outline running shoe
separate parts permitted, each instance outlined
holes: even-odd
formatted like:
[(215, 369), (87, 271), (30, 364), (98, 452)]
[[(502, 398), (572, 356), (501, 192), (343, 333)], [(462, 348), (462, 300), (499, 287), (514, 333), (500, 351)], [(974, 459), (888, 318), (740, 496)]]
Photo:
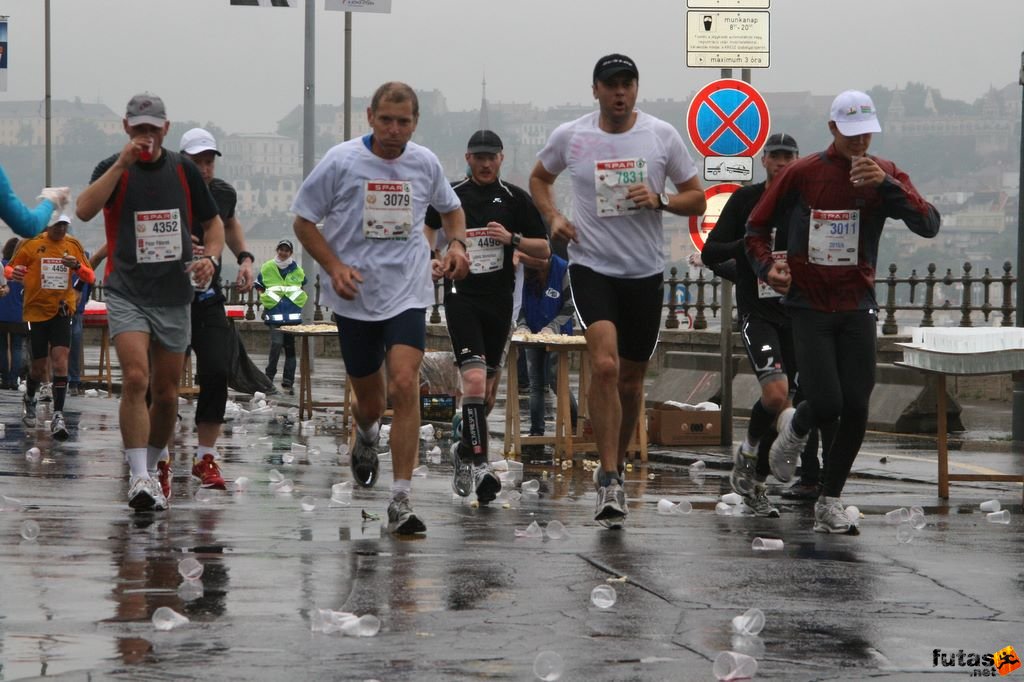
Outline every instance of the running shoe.
[(45, 382), (40, 384), (38, 392), (38, 400), (41, 402), (52, 402), (52, 384), (49, 382)]
[(755, 483), (752, 492), (743, 496), (745, 505), (752, 511), (754, 515), (761, 517), (778, 518), (780, 514), (777, 508), (772, 505), (767, 495), (766, 486), (762, 483)]
[(128, 504), (134, 511), (162, 511), (167, 509), (167, 502), (157, 479), (136, 477), (131, 479), (128, 496)]
[(624, 492), (618, 481), (614, 480), (610, 485), (597, 488), (597, 501), (594, 520), (607, 528), (620, 528), (624, 524), (628, 511)]
[(501, 481), (493, 471), (489, 463), (472, 466), (472, 477), (476, 494), (477, 500), (480, 505), (486, 505), (496, 498), (502, 487)]
[(856, 525), (852, 524), (846, 513), (841, 498), (821, 496), (815, 504), (815, 523), (813, 528), (815, 532), (841, 534), (858, 535), (859, 531)]
[(451, 455), (453, 467), (452, 489), (455, 494), (463, 497), (467, 497), (473, 488), (474, 482), (474, 473), (470, 464), (463, 461), (459, 454), (461, 442), (457, 441), (451, 446)]
[(35, 399), (30, 400), (26, 394), (23, 398), (23, 413), (22, 420), (25, 426), (31, 428), (36, 427), (37, 423), (36, 413), (37, 403)]
[(53, 438), (59, 441), (66, 441), (69, 437), (69, 432), (66, 426), (62, 412), (58, 411), (53, 413), (51, 420), (51, 434)]
[(772, 473), (780, 482), (787, 482), (791, 480), (796, 470), (800, 455), (806, 444), (809, 435), (798, 436), (792, 429), (792, 420), (795, 413), (795, 408), (787, 408), (778, 416), (778, 435), (770, 447), (769, 456), (769, 462)]
[(214, 455), (207, 453), (201, 459), (193, 458), (192, 476), (200, 480), (202, 487), (222, 490), (226, 490), (226, 485), (221, 473), (218, 465), (215, 460)]
[(737, 448), (734, 457), (734, 463), (729, 478), (731, 488), (736, 493), (742, 496), (752, 495), (757, 482), (755, 477), (756, 469), (757, 454), (755, 450), (749, 447), (745, 439)]
[(368, 488), (376, 484), (379, 473), (379, 460), (376, 450), (376, 441), (367, 441), (363, 439), (361, 434), (357, 431), (353, 450), (350, 459), (350, 466), (354, 479), (358, 485)]
[(169, 460), (162, 460), (157, 463), (157, 478), (165, 498), (169, 502), (172, 496), (172, 474)]
[(401, 495), (394, 498), (388, 506), (388, 531), (393, 534), (402, 535), (426, 533), (426, 526), (414, 513), (408, 495)]

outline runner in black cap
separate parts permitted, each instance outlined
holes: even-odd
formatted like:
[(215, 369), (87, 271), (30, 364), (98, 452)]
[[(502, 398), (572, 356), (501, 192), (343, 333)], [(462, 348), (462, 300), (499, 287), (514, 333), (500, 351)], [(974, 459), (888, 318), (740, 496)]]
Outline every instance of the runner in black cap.
[[(503, 159), (503, 146), (500, 137), (491, 130), (477, 130), (469, 139), (465, 156), (469, 174), (452, 184), (466, 214), (467, 251), (470, 257), (470, 274), (445, 294), (446, 319), (463, 384), (461, 441), (452, 445), (454, 470), (452, 486), (457, 495), (466, 496), (474, 489), (479, 502), (483, 505), (493, 500), (502, 485), (487, 463), (487, 432), (486, 415), (493, 406), (492, 389), (498, 378), (512, 320), (515, 269), (513, 255), (515, 249), (544, 260), (550, 253), (543, 222), (530, 197), (524, 190), (501, 179), (500, 170)], [(436, 230), (442, 227), (440, 215), (430, 207), (425, 220), (427, 226)]]
[[(529, 183), (533, 198), (551, 228), (552, 239), (568, 242), (572, 295), (585, 332), (593, 379), (589, 393), (589, 406), (602, 468), (597, 474), (598, 496), (595, 520), (607, 526), (621, 526), (628, 511), (621, 484), (626, 452), (642, 408), (643, 381), (647, 365), (657, 343), (663, 297), (664, 246), (662, 210), (681, 215), (700, 215), (706, 206), (696, 167), (676, 130), (669, 124), (635, 109), (639, 75), (635, 62), (623, 54), (608, 54), (597, 61), (593, 71), (593, 93), (600, 110), (559, 126), (540, 153)], [(559, 173), (571, 169), (574, 214), (571, 221), (556, 207), (553, 185)], [(665, 194), (668, 183), (676, 192)]]

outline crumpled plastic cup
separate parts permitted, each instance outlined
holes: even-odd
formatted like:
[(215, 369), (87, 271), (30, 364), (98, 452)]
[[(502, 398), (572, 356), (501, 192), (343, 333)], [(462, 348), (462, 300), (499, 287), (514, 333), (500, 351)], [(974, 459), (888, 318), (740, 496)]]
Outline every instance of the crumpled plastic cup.
[(727, 504), (732, 505), (737, 505), (743, 502), (743, 498), (738, 494), (734, 492), (730, 492), (721, 496), (721, 501)]
[(670, 500), (666, 499), (661, 499), (658, 503), (658, 513), (663, 515), (684, 514), (688, 514), (692, 512), (692, 504), (685, 500), (678, 503), (674, 503)]
[(755, 607), (749, 609), (741, 615), (734, 617), (731, 622), (734, 632), (744, 635), (758, 635), (763, 628), (765, 623), (765, 617), (763, 612), (759, 609)]
[(713, 664), (713, 673), (716, 679), (726, 681), (752, 678), (757, 673), (757, 661), (752, 657), (732, 651), (723, 651), (717, 655)]
[(715, 512), (717, 515), (726, 516), (733, 514), (733, 510), (732, 506), (724, 502), (718, 501), (715, 507)]
[(521, 486), (521, 491), (524, 493), (535, 493), (539, 492), (540, 484), (538, 480), (532, 479), (534, 480), (524, 481)]
[(192, 581), (198, 580), (202, 577), (204, 569), (203, 564), (193, 557), (187, 557), (178, 562), (178, 572), (185, 580)]
[(189, 619), (185, 616), (176, 612), (169, 607), (163, 606), (155, 610), (152, 616), (152, 622), (156, 630), (165, 631), (169, 631), (189, 623)]
[(536, 538), (542, 538), (544, 532), (541, 528), (538, 523), (534, 521), (526, 529), (514, 529), (515, 537)]

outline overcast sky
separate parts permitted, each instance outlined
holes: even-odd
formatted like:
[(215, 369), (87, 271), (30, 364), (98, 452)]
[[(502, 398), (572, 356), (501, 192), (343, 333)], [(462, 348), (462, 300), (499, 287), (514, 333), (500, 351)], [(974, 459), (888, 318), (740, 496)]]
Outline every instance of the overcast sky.
[[(383, 80), (403, 80), (420, 90), (441, 89), (451, 110), (475, 109), (480, 101), (480, 79), (486, 74), (489, 101), (531, 102), (540, 107), (590, 101), (591, 68), (599, 55), (619, 51), (634, 57), (640, 70), (640, 98), (683, 98), (719, 75), (718, 69), (688, 69), (685, 65), (685, 0), (393, 0), (391, 15), (354, 13), (353, 95), (368, 95)], [(163, 96), (172, 120), (212, 121), (231, 133), (274, 131), (277, 121), (302, 100), (304, 10), (230, 7), (227, 0), (51, 0), (52, 97), (104, 102), (119, 115), (132, 93), (147, 90)], [(771, 68), (753, 70), (753, 85), (766, 92), (806, 90), (827, 96), (848, 88), (895, 87), (915, 80), (940, 89), (944, 97), (972, 101), (993, 86), (1000, 87), (1017, 80), (1024, 40), (1024, 0), (983, 0), (971, 3), (931, 0), (771, 0)], [(0, 11), (10, 19), (8, 92), (0, 94), (4, 100), (43, 100), (43, 0), (1, 0)], [(323, 0), (317, 0), (317, 103), (341, 104), (343, 88), (343, 13), (324, 11)]]

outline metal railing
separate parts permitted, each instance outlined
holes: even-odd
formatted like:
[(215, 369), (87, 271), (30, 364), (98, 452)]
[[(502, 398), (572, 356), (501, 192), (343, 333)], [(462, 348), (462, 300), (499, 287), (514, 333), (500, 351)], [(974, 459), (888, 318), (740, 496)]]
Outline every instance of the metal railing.
[[(981, 277), (973, 275), (973, 266), (968, 262), (963, 263), (960, 274), (956, 275), (948, 268), (941, 277), (935, 264), (929, 264), (926, 275), (921, 278), (914, 269), (907, 277), (897, 277), (898, 265), (889, 264), (887, 277), (876, 279), (876, 297), (879, 302), (883, 335), (896, 335), (899, 330), (898, 320), (909, 326), (933, 327), (937, 314), (955, 314), (959, 316), (957, 323), (959, 327), (988, 326), (994, 323), (1004, 326), (1013, 326), (1015, 318), (1015, 282), (1011, 262), (1003, 263), (1001, 276), (993, 276), (987, 267)], [(704, 269), (698, 269), (694, 277), (689, 271), (680, 278), (678, 267), (671, 267), (665, 280), (666, 290), (664, 325), (666, 329), (690, 328), (696, 330), (708, 329), (709, 319), (717, 319), (722, 306), (720, 300), (722, 281), (718, 276), (706, 277)], [(260, 320), (262, 308), (258, 293), (254, 289), (240, 295), (234, 282), (221, 286), (228, 305), (245, 305), (244, 320)], [(325, 313), (321, 304), (321, 284), (318, 274), (313, 281), (313, 321), (322, 321)], [(442, 289), (439, 284), (435, 289), (435, 303), (431, 306), (429, 322), (441, 323)], [(98, 281), (91, 294), (93, 300), (102, 301), (104, 297), (103, 283)]]
[[(960, 274), (956, 275), (948, 268), (943, 276), (937, 275), (938, 269), (934, 263), (928, 265), (926, 276), (920, 277), (914, 269), (907, 277), (897, 277), (898, 265), (889, 264), (887, 277), (876, 279), (876, 298), (879, 303), (883, 335), (899, 334), (899, 321), (908, 326), (933, 327), (937, 313), (959, 315), (957, 323), (960, 327), (989, 326), (994, 323), (1003, 326), (1014, 326), (1016, 277), (1012, 274), (1012, 264), (1008, 261), (1002, 265), (1003, 275), (993, 276), (988, 267), (980, 277), (973, 274), (973, 265), (968, 262), (963, 263)], [(720, 295), (722, 281), (718, 276), (705, 277), (705, 269), (699, 269), (695, 278), (688, 272), (680, 279), (677, 267), (672, 267), (665, 282), (667, 291), (665, 303), (665, 329), (677, 329), (684, 321), (694, 330), (708, 329), (708, 316), (716, 319), (721, 308)]]

